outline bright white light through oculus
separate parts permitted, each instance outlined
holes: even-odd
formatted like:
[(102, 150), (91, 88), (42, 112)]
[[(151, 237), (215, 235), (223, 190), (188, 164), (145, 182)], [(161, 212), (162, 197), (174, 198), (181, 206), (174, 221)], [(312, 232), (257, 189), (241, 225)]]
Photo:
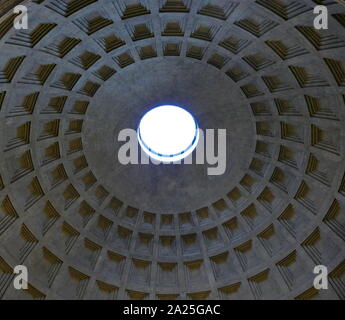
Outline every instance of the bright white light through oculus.
[(198, 142), (199, 138), (198, 124), (192, 115), (187, 111), (181, 107), (170, 105), (164, 105), (152, 109), (145, 114), (141, 120), (137, 131), (138, 135), (138, 139), (141, 147), (151, 158), (164, 162), (172, 162), (180, 160), (188, 156), (195, 148)]

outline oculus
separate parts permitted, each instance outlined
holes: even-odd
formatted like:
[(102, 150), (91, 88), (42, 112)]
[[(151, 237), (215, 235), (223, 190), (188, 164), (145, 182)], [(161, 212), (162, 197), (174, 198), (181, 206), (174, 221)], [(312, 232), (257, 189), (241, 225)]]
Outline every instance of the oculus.
[(197, 146), (199, 139), (199, 130), (197, 122), (193, 116), (184, 108), (172, 105), (163, 105), (151, 109), (142, 117), (137, 130), (138, 140), (141, 147), (149, 157), (159, 161), (168, 163), (178, 161), (190, 155)]

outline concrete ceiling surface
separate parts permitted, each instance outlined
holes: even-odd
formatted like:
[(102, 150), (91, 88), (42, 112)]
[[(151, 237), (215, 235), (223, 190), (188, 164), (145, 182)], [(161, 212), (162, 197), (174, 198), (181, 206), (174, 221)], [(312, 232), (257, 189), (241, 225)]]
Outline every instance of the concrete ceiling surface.
[[(0, 20), (0, 299), (345, 299), (345, 293), (345, 22), (345, 7), (337, 2), (326, 0), (269, 0), (215, 1), (179, 0), (38, 0), (23, 2), (28, 8), (29, 30), (13, 29), (13, 15), (6, 0), (0, 12), (7, 11)], [(121, 165), (116, 158), (120, 147), (117, 134), (124, 128), (135, 129), (145, 111), (160, 104), (176, 104), (188, 108), (195, 116), (202, 129), (227, 129), (227, 165), (225, 173), (219, 176), (207, 176), (208, 165)], [(11, 282), (14, 267), (21, 264), (29, 267), (29, 290), (15, 290)], [(329, 271), (330, 289), (318, 291), (313, 286), (315, 265), (326, 265)], [(321, 3), (329, 10), (329, 30), (315, 30), (313, 8)]]

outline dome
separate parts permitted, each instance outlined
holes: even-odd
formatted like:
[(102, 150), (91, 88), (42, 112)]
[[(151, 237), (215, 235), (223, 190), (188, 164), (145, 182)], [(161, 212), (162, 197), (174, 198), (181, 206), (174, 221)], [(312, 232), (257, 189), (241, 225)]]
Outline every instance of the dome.
[[(29, 1), (1, 1), (0, 10), (0, 299), (201, 299), (345, 299), (345, 8), (341, 1), (315, 0), (216, 0), (33, 0)], [(118, 136), (123, 129), (137, 129), (143, 115), (153, 107), (162, 105), (181, 106), (190, 112), (206, 137), (206, 129), (226, 130), (226, 162), (222, 174), (210, 175), (208, 170), (214, 166), (211, 161), (186, 165), (142, 163), (122, 165), (117, 159), (124, 142)], [(16, 265), (27, 266), (29, 274), (28, 290), (15, 290), (10, 280)], [(28, 30), (13, 28), (13, 7), (18, 4), (28, 6)], [(326, 265), (329, 275), (329, 290), (319, 290), (314, 287), (314, 266)], [(320, 31), (313, 27), (316, 5), (326, 5), (329, 17), (329, 29)]]

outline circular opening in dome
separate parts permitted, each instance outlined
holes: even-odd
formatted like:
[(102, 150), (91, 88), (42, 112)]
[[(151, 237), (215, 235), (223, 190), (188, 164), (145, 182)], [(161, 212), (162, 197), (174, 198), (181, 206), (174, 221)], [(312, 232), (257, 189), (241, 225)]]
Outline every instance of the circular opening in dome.
[(156, 160), (164, 162), (174, 162), (185, 158), (192, 153), (198, 143), (199, 137), (198, 125), (194, 117), (186, 110), (180, 107), (171, 105), (165, 105), (156, 107), (147, 112), (142, 118), (137, 131), (139, 143), (141, 147), (147, 155)]

